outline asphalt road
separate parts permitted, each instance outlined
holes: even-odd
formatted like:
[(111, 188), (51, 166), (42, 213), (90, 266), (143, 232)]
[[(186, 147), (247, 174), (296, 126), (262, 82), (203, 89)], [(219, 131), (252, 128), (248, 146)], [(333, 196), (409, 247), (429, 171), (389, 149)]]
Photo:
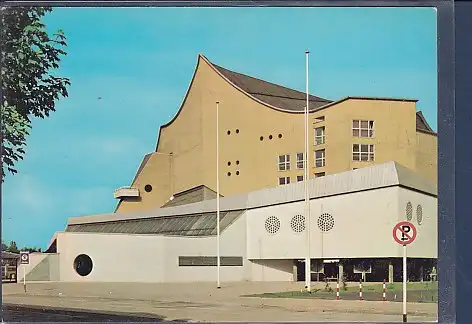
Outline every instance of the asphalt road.
[(4, 304), (2, 307), (2, 320), (7, 323), (14, 322), (154, 322), (163, 321), (162, 318), (154, 316), (143, 316), (126, 314), (106, 313), (98, 313), (87, 311), (73, 310), (69, 310), (57, 308), (46, 308), (35, 306), (25, 306)]

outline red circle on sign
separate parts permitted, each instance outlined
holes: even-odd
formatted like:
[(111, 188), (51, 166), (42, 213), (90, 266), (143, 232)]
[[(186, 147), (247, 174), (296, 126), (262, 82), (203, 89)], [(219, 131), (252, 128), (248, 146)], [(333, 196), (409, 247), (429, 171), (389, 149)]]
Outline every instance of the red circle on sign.
[[(410, 244), (416, 239), (417, 233), (416, 227), (410, 222), (406, 221), (403, 221), (396, 224), (393, 229), (393, 237), (396, 242), (402, 245), (406, 245)], [(411, 229), (411, 234), (407, 234), (410, 232), (404, 232), (403, 230), (403, 226), (407, 226)], [(408, 238), (405, 240), (403, 240), (396, 235), (399, 234), (401, 236)]]

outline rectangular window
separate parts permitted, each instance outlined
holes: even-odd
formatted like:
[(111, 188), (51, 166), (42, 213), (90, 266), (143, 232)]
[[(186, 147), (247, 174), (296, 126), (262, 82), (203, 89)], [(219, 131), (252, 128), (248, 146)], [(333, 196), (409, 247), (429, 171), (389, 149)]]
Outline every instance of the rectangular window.
[(320, 145), (325, 143), (325, 127), (323, 126), (324, 127), (319, 127), (315, 128), (315, 133), (314, 144), (316, 145)]
[(297, 176), (297, 182), (299, 182), (303, 181), (304, 177), (303, 175), (299, 176), (301, 175)]
[(305, 160), (304, 157), (304, 153), (297, 153), (297, 169), (303, 169), (304, 167)]
[(366, 138), (370, 138), (374, 137), (374, 121), (364, 120), (353, 120), (352, 131), (353, 136), (356, 137)]
[(374, 145), (368, 144), (353, 144), (353, 161), (374, 161)]
[(279, 171), (285, 171), (290, 170), (290, 155), (279, 155), (278, 165), (279, 167)]
[(325, 172), (318, 172), (320, 173), (315, 173), (315, 178), (317, 178), (325, 176)]
[[(183, 267), (188, 266), (192, 267), (199, 266), (217, 266), (217, 256), (179, 256), (178, 258), (179, 266)], [(220, 266), (243, 266), (243, 257), (225, 256), (220, 256)]]
[(315, 167), (319, 168), (320, 167), (324, 167), (325, 165), (325, 150), (323, 149), (324, 150), (319, 150), (315, 151)]
[(290, 177), (279, 177), (279, 185), (283, 185), (290, 184)]

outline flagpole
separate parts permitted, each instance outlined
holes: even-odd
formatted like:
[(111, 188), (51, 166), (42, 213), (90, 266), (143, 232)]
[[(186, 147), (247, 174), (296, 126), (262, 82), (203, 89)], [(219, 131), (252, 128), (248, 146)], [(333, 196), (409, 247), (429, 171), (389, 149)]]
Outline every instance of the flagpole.
[(308, 170), (309, 164), (309, 153), (308, 155), (309, 147), (309, 136), (308, 138), (309, 130), (308, 116), (309, 108), (309, 98), (308, 75), (308, 63), (309, 53), (308, 49), (305, 53), (306, 55), (306, 105), (304, 114), (305, 124), (305, 149), (304, 156), (305, 154), (304, 173), (304, 183), (305, 205), (305, 215), (307, 224), (306, 229), (307, 233), (306, 237), (307, 253), (305, 263), (306, 290), (311, 293), (311, 227), (311, 223), (308, 186), (309, 176)]
[(219, 176), (219, 103), (217, 100), (216, 105), (216, 196), (217, 194), (216, 201), (217, 206), (216, 209), (216, 217), (217, 239), (217, 288), (221, 288), (220, 283), (220, 199)]

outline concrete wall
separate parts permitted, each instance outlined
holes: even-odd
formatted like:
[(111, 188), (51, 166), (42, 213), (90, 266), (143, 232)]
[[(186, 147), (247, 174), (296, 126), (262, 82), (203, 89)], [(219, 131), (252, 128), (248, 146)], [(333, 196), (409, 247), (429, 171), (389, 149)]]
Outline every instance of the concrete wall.
[[(216, 281), (217, 271), (217, 267), (213, 266), (198, 266), (192, 267), (188, 266), (182, 267), (178, 267), (178, 256), (217, 256), (216, 243), (216, 237), (194, 238), (172, 237), (165, 237), (165, 244), (167, 248), (165, 252), (165, 281), (170, 282), (197, 281)], [(221, 234), (220, 243), (220, 254), (222, 257), (229, 256), (243, 257), (243, 267), (236, 266), (220, 267), (220, 277), (222, 281), (236, 281), (251, 280), (252, 276), (251, 271), (251, 266), (246, 257), (246, 235), (245, 231), (246, 225), (246, 218), (244, 214), (239, 218)]]
[[(408, 190), (395, 187), (381, 189), (310, 200), (311, 217), (311, 258), (347, 258), (402, 257), (402, 251), (398, 244), (393, 241), (392, 233), (394, 225), (399, 221), (404, 219), (399, 208), (404, 204), (406, 199), (423, 204), (423, 214), (428, 216), (421, 227), (422, 235), (418, 237), (415, 247), (411, 247), (411, 256), (432, 257), (437, 256), (437, 228), (432, 225), (437, 223), (436, 199)], [(303, 259), (306, 254), (306, 231), (299, 233), (294, 232), (291, 227), (291, 218), (298, 214), (304, 215), (304, 202), (293, 203), (251, 210), (247, 211), (248, 259)], [(324, 213), (330, 214), (334, 219), (334, 226), (329, 232), (322, 232), (318, 226), (318, 219)], [(276, 216), (280, 221), (280, 229), (272, 235), (266, 231), (265, 225), (266, 219), (270, 216)]]
[[(429, 258), (438, 258), (438, 239), (438, 225), (437, 198), (425, 195), (402, 188), (398, 188), (399, 197), (398, 204), (399, 215), (398, 220), (403, 221), (408, 220), (406, 216), (406, 206), (409, 201), (412, 206), (412, 219), (409, 221), (414, 224), (417, 229), (417, 236), (415, 242), (407, 246), (408, 257)], [(422, 213), (422, 217), (418, 218), (418, 206), (421, 206)], [(402, 253), (401, 246), (399, 246), (397, 254)]]
[(255, 281), (293, 281), (293, 260), (251, 260), (252, 280)]
[[(62, 281), (154, 282), (216, 281), (217, 268), (213, 266), (179, 267), (178, 262), (178, 256), (216, 256), (216, 237), (198, 238), (185, 238), (148, 235), (106, 234), (90, 233), (59, 233), (57, 239), (58, 250), (60, 257), (60, 272)], [(232, 281), (251, 280), (251, 266), (246, 257), (245, 219), (244, 214), (221, 234), (221, 256), (239, 256), (243, 258), (243, 266), (221, 267), (221, 281)], [(87, 277), (80, 277), (73, 268), (74, 259), (81, 253), (89, 255), (94, 264), (92, 272)]]
[(59, 254), (37, 253), (30, 253), (30, 262), (28, 265), (20, 264), (18, 266), (18, 282), (23, 281), (24, 271), (26, 272), (26, 281), (60, 281), (59, 262)]
[[(164, 244), (164, 238), (159, 236), (108, 234), (76, 233), (58, 233), (57, 240), (57, 249), (60, 257), (60, 275), (61, 281), (94, 281), (117, 282), (127, 281), (130, 282), (159, 282), (163, 281), (163, 274), (165, 261), (163, 257), (165, 249)], [(73, 266), (75, 258), (81, 254), (86, 254), (92, 259), (93, 265), (93, 269), (90, 274), (84, 277), (77, 274)]]

